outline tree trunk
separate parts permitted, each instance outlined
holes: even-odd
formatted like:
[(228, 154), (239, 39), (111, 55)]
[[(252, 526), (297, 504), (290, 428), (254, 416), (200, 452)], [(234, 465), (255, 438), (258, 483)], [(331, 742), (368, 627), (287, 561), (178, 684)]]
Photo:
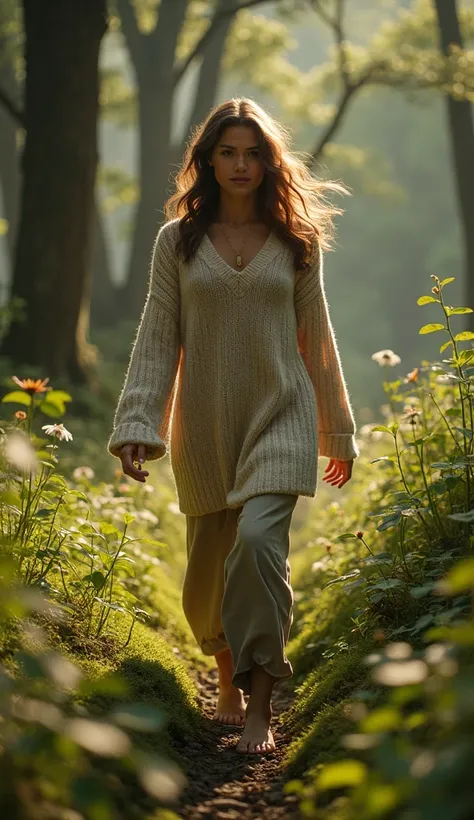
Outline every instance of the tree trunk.
[[(203, 121), (215, 104), (221, 71), (221, 64), (224, 54), (227, 37), (235, 19), (235, 15), (227, 14), (218, 22), (210, 40), (205, 46), (201, 65), (198, 85), (194, 104), (188, 126), (188, 136), (193, 127)], [(216, 10), (216, 16), (235, 7), (235, 0), (219, 0)]]
[[(0, 108), (0, 182), (2, 189), (5, 218), (8, 222), (8, 229), (7, 240), (10, 257), (13, 267), (13, 256), (18, 223), (20, 179), (19, 166), (19, 160), (16, 140), (17, 136), (18, 125), (4, 108)], [(12, 88), (12, 81), (8, 82), (6, 75), (10, 75), (10, 71), (1, 74), (2, 88)]]
[(26, 80), (25, 84), (26, 138), (22, 161), (22, 203), (14, 268), (12, 294), (26, 300), (26, 324), (13, 323), (0, 351), (18, 364), (27, 362), (52, 379), (65, 374), (76, 383), (87, 381), (87, 370), (93, 350), (85, 341), (85, 327), (87, 323), (89, 279), (88, 268), (97, 159), (98, 71), (99, 47), (107, 25), (106, 0), (23, 0), (25, 35)]
[[(456, 100), (447, 94), (446, 101), (453, 162), (458, 196), (458, 206), (464, 237), (465, 263), (465, 306), (474, 308), (474, 129), (471, 103), (467, 100)], [(463, 40), (461, 32), (456, 0), (433, 0), (438, 19), (440, 48), (445, 56), (449, 55), (451, 43), (463, 47)], [(466, 314), (469, 318), (469, 329), (474, 330), (473, 314)]]
[(108, 252), (108, 244), (105, 229), (105, 222), (99, 210), (97, 199), (95, 199), (93, 213), (92, 243), (91, 254), (92, 289), (90, 309), (90, 322), (91, 328), (110, 326), (116, 323), (118, 307), (118, 289), (112, 280), (111, 275), (110, 260)]
[(139, 163), (140, 197), (135, 213), (133, 234), (128, 275), (125, 285), (119, 290), (120, 314), (122, 318), (136, 318), (141, 312), (146, 296), (153, 244), (158, 228), (163, 221), (163, 206), (168, 190), (171, 192), (170, 176), (170, 142), (173, 94), (172, 89), (149, 81), (140, 83), (138, 96), (139, 100)]

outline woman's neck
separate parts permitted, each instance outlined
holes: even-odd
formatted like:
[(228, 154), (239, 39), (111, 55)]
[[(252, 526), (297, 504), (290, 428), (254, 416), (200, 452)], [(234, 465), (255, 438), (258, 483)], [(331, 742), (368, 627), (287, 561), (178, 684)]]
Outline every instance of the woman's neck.
[(215, 216), (215, 222), (239, 226), (248, 224), (261, 222), (261, 218), (258, 212), (254, 198), (236, 198), (222, 195)]

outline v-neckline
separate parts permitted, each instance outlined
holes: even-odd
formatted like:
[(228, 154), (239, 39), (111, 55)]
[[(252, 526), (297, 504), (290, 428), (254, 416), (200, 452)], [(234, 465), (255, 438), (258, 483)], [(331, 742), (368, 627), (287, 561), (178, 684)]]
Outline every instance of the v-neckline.
[(260, 249), (243, 269), (237, 270), (227, 263), (216, 249), (206, 230), (201, 246), (201, 250), (205, 258), (212, 264), (212, 268), (221, 274), (225, 283), (235, 294), (242, 293), (246, 291), (252, 280), (253, 274), (264, 267), (275, 254), (279, 247), (278, 239), (271, 229), (269, 235)]

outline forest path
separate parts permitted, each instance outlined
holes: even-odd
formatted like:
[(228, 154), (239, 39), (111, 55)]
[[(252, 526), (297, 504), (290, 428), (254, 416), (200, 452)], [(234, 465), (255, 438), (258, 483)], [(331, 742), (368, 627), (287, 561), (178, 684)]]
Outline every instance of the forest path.
[(276, 685), (272, 698), (273, 715), (271, 727), (277, 749), (269, 755), (244, 755), (235, 751), (242, 729), (223, 725), (213, 720), (218, 691), (218, 667), (208, 671), (197, 671), (193, 677), (197, 685), (199, 706), (209, 725), (198, 740), (193, 739), (184, 753), (180, 752), (190, 774), (187, 788), (183, 791), (179, 804), (174, 810), (184, 820), (196, 820), (207, 817), (219, 820), (247, 820), (258, 818), (262, 820), (278, 820), (289, 817), (297, 817), (297, 797), (283, 794), (283, 786), (287, 779), (280, 771), (280, 764), (288, 739), (283, 733), (280, 716), (289, 706), (293, 698), (292, 694), (280, 692)]

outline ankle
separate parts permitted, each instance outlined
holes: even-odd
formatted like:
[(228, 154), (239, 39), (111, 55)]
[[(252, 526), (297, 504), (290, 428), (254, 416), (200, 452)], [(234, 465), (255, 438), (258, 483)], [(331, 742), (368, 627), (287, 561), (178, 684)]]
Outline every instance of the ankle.
[(266, 722), (270, 722), (273, 714), (271, 703), (253, 702), (250, 697), (246, 710), (246, 718), (252, 718), (256, 720), (261, 720)]

